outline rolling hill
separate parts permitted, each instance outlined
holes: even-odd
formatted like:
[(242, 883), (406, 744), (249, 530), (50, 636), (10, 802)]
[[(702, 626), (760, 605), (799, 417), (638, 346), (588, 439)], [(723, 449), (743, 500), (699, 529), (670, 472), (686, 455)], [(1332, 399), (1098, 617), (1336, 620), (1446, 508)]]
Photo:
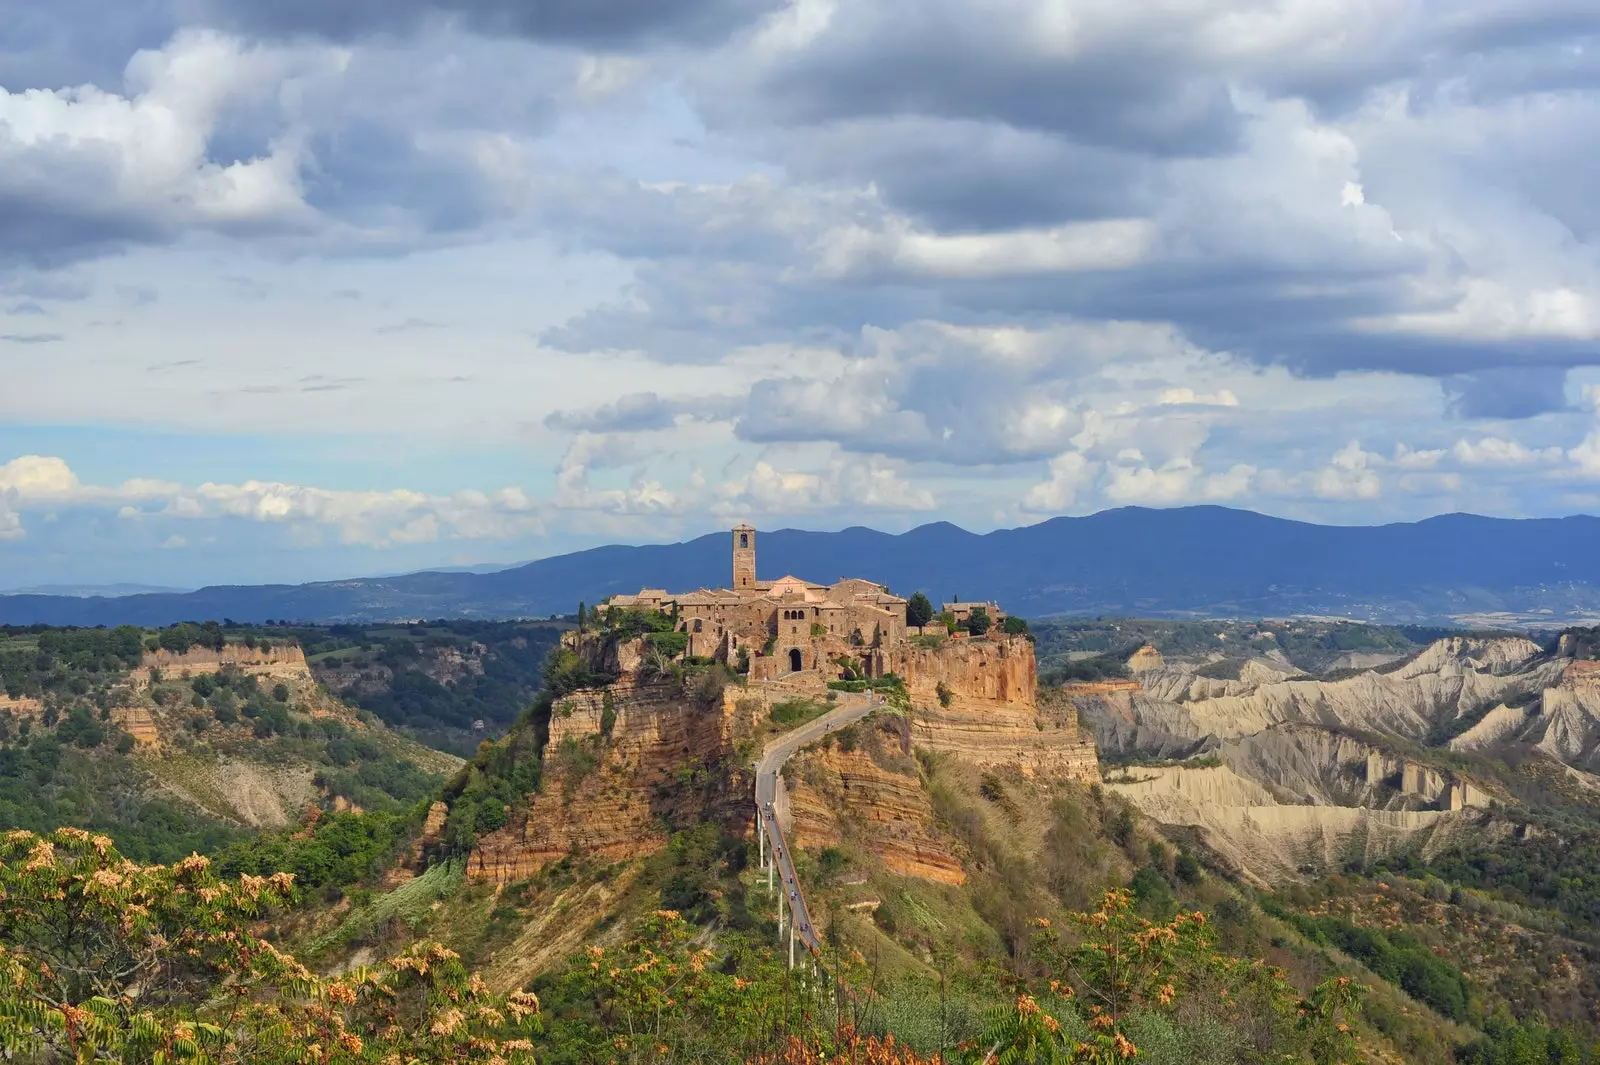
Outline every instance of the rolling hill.
[[(1461, 514), (1375, 527), (1322, 526), (1210, 506), (1161, 510), (1125, 508), (978, 535), (941, 521), (894, 536), (858, 526), (831, 533), (783, 530), (761, 534), (760, 573), (771, 578), (791, 572), (824, 582), (855, 574), (881, 580), (901, 594), (924, 589), (932, 598), (991, 597), (1020, 615), (1261, 616), (1304, 614), (1401, 621), (1502, 612), (1548, 618), (1551, 624), (1600, 613), (1600, 518), (1500, 519)], [(676, 589), (726, 585), (729, 575), (727, 533), (715, 532), (680, 544), (598, 547), (491, 573), (434, 572), (297, 585), (215, 586), (188, 593), (79, 598), (45, 595), (0, 595), (0, 623), (65, 625), (166, 624), (185, 619), (361, 621), (396, 618), (548, 616), (646, 585)]]

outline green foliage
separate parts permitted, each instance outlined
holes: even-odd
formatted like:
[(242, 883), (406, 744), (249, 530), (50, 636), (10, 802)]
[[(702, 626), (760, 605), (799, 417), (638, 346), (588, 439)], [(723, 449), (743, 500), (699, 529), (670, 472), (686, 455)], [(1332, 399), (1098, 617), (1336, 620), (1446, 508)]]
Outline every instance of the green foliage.
[(1485, 1023), (1483, 1037), (1458, 1051), (1457, 1060), (1464, 1065), (1591, 1065), (1600, 1060), (1600, 1044), (1585, 1045), (1585, 1040), (1568, 1029), (1549, 1027), (1537, 1021), (1521, 1024), (1498, 1018)]
[(689, 633), (673, 631), (651, 632), (644, 636), (648, 647), (669, 658), (676, 658), (681, 656), (687, 651), (689, 640)]
[(542, 780), (542, 764), (530, 738), (531, 729), (513, 729), (502, 743), (482, 743), (475, 758), (460, 770), (445, 787), (442, 798), (451, 806), (441, 835), (440, 852), (444, 855), (467, 855), (482, 836), (504, 825), (507, 820), (507, 809), (525, 802), (527, 796), (538, 790)]
[(434, 902), (457, 894), (464, 883), (466, 859), (453, 859), (433, 866), (390, 891), (369, 899), (364, 905), (353, 906), (349, 915), (338, 927), (309, 945), (308, 954), (321, 955), (332, 947), (373, 942), (388, 926), (399, 925), (409, 932), (418, 932), (431, 915)]
[(1061, 685), (1071, 683), (1093, 683), (1115, 679), (1125, 679), (1131, 675), (1127, 665), (1127, 658), (1138, 648), (1131, 648), (1125, 653), (1120, 652), (1101, 654), (1087, 658), (1061, 662), (1046, 669), (1041, 663), (1040, 681), (1048, 685)]
[(936, 683), (936, 695), (941, 707), (949, 708), (953, 700), (953, 691), (941, 680)]
[(181, 655), (196, 646), (219, 651), (226, 645), (226, 637), (222, 625), (214, 621), (208, 621), (202, 624), (181, 623), (162, 630), (158, 635), (158, 643), (161, 649)]
[(576, 652), (568, 648), (558, 646), (550, 651), (543, 673), (544, 691), (555, 698), (583, 689), (602, 686), (613, 679), (591, 668), (586, 660)]
[(933, 605), (926, 595), (922, 592), (918, 591), (911, 596), (907, 603), (907, 625), (913, 627), (921, 627), (930, 623), (936, 617)]
[[(431, 745), (469, 756), (480, 739), (473, 724), (480, 720), (492, 732), (505, 731), (540, 691), (548, 653), (559, 642), (562, 626), (550, 623), (469, 621), (457, 619), (406, 625), (303, 627), (270, 630), (275, 637), (300, 642), (316, 675), (326, 678), (328, 669), (359, 672), (361, 680), (336, 692), (347, 702), (369, 711), (391, 727), (405, 729)], [(348, 672), (341, 672), (340, 686), (348, 684)]]
[(121, 858), (109, 839), (66, 828), (46, 838), (19, 832), (0, 838), (0, 1020), (7, 1059), (26, 1063), (88, 1062), (286, 1065), (351, 1065), (405, 1060), (447, 1065), (499, 1060), (511, 1065), (532, 1065), (532, 1037), (540, 1032), (537, 1000), (530, 995), (490, 996), (450, 950), (422, 943), (374, 969), (357, 968), (334, 980), (321, 978), (256, 934), (251, 926), (290, 896), (290, 874), (222, 880), (198, 855), (169, 866), (142, 867)]
[(829, 708), (826, 703), (806, 697), (796, 697), (772, 705), (769, 717), (773, 723), (787, 729), (799, 726), (827, 712)]
[(1165, 876), (1154, 865), (1146, 864), (1137, 869), (1130, 883), (1130, 889), (1141, 911), (1153, 917), (1165, 917), (1171, 913), (1175, 904), (1171, 888)]
[(24, 627), (0, 626), (0, 691), (14, 698), (27, 697), (82, 695), (105, 689), (125, 672), (139, 664), (143, 656), (142, 631), (129, 625), (111, 629), (53, 629), (43, 626)]
[[(1037, 922), (1031, 955), (1040, 974), (1033, 994), (1019, 993), (1013, 1006), (998, 1011), (969, 1059), (999, 1062), (1065, 1062), (1119, 1065), (1144, 1053), (1133, 1037), (1162, 1032), (1151, 1016), (1176, 1019), (1204, 1003), (1227, 1002), (1226, 1010), (1207, 1009), (1202, 1015), (1233, 1029), (1242, 1048), (1247, 1037), (1259, 1060), (1337, 1065), (1357, 1061), (1353, 1040), (1344, 1040), (1360, 998), (1348, 981), (1320, 985), (1310, 998), (1299, 999), (1281, 971), (1218, 951), (1211, 925), (1201, 913), (1183, 913), (1156, 925), (1138, 916), (1130, 891), (1107, 892), (1097, 913), (1072, 915), (1077, 935), (1064, 938), (1045, 921)], [(1074, 1003), (1088, 1030), (1076, 1033), (1062, 1006)], [(1047, 1011), (1040, 1001), (1062, 1004)]]
[(80, 704), (72, 707), (64, 719), (60, 721), (56, 731), (58, 740), (84, 748), (94, 748), (104, 742), (105, 732), (98, 718), (85, 706)]
[(968, 616), (965, 627), (974, 636), (981, 636), (987, 633), (994, 623), (984, 607), (974, 607)]
[(381, 873), (388, 862), (398, 854), (417, 825), (414, 813), (323, 814), (315, 810), (309, 824), (298, 830), (264, 834), (226, 848), (215, 858), (219, 874), (232, 877), (244, 874), (267, 876), (280, 871), (293, 873), (297, 887), (311, 889), (333, 886), (342, 888), (359, 884)]
[(1008, 635), (1025, 635), (1029, 633), (1029, 624), (1025, 619), (1013, 616), (1007, 616), (1003, 624), (1003, 631)]
[(1522, 905), (1552, 909), (1587, 927), (1600, 928), (1600, 827), (1563, 826), (1559, 831), (1549, 828), (1521, 839), (1464, 839), (1424, 860), (1410, 852), (1391, 857), (1388, 864), (1400, 871), (1418, 875), (1429, 873), (1470, 888), (1488, 891)]
[(242, 836), (239, 830), (211, 821), (190, 805), (175, 803), (152, 788), (147, 774), (125, 758), (106, 759), (61, 744), (56, 736), (44, 731), (30, 735), (25, 741), (0, 746), (0, 828), (49, 832), (62, 825), (73, 825), (99, 833), (116, 833), (129, 855), (139, 860), (170, 862), (196, 850), (211, 851)]
[(1193, 672), (1197, 676), (1211, 679), (1226, 680), (1241, 680), (1242, 670), (1246, 660), (1237, 658), (1223, 658), (1196, 668)]
[(675, 627), (673, 618), (664, 612), (634, 607), (622, 608), (609, 606), (604, 613), (604, 622), (607, 632), (618, 641), (630, 641), (652, 633), (670, 633)]
[(1360, 927), (1339, 917), (1306, 915), (1292, 912), (1269, 899), (1263, 901), (1263, 908), (1293, 925), (1310, 940), (1335, 947), (1358, 959), (1377, 975), (1401, 988), (1414, 998), (1445, 1016), (1457, 1021), (1466, 1019), (1470, 992), (1466, 980), (1459, 970), (1404, 933), (1387, 934)]
[(718, 902), (731, 890), (742, 894), (742, 887), (729, 880), (745, 868), (749, 859), (749, 846), (746, 841), (712, 824), (701, 824), (690, 830), (675, 833), (669, 842), (665, 858), (667, 873), (660, 894), (662, 907), (681, 914), (688, 920), (699, 925), (709, 924), (719, 917)]

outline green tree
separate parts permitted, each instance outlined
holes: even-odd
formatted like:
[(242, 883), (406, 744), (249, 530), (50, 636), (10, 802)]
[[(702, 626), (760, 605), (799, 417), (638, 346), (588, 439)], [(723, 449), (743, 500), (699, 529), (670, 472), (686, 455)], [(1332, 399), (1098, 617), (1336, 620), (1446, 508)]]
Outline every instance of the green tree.
[(919, 591), (914, 594), (907, 602), (907, 625), (915, 627), (923, 627), (933, 620), (935, 613), (933, 605), (926, 595)]
[(967, 627), (973, 636), (981, 636), (988, 632), (992, 625), (992, 620), (983, 607), (974, 607), (968, 618)]

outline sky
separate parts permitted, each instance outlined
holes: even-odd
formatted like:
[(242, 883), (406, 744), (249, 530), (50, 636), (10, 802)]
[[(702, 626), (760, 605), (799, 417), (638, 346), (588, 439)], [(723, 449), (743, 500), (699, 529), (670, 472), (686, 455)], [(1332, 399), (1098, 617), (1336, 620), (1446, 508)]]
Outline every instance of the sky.
[(54, 583), (204, 584), (296, 581), (536, 558), (601, 543), (672, 541), (745, 521), (764, 527), (904, 529), (941, 519), (980, 531), (1128, 505), (1222, 504), (1323, 523), (1367, 525), (1457, 511), (1516, 517), (1600, 512), (1600, 6), (1589, 0), (443, 0), (0, 0), (0, 582), (0, 589)]

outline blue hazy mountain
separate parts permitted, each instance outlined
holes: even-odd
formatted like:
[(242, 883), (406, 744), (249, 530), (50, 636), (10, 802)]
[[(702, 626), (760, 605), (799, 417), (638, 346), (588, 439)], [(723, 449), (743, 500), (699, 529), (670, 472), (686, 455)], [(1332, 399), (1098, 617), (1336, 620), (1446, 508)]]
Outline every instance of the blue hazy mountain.
[[(978, 535), (940, 521), (895, 536), (856, 526), (835, 532), (771, 531), (758, 536), (758, 566), (763, 579), (791, 573), (820, 582), (857, 575), (885, 582), (900, 595), (922, 590), (936, 601), (956, 596), (993, 599), (1020, 616), (1129, 614), (1239, 616), (1327, 614), (1369, 619), (1414, 620), (1485, 611), (1550, 612), (1553, 620), (1600, 608), (1600, 518), (1499, 519), (1460, 514), (1374, 527), (1321, 526), (1220, 507), (1125, 508)], [(145, 594), (89, 598), (42, 595), (0, 595), (0, 622), (92, 625), (231, 618), (237, 621), (546, 616), (648, 585), (676, 590), (729, 584), (729, 533), (720, 531), (674, 545), (598, 547), (489, 573), (433, 572), (296, 585), (216, 586), (182, 594)]]

